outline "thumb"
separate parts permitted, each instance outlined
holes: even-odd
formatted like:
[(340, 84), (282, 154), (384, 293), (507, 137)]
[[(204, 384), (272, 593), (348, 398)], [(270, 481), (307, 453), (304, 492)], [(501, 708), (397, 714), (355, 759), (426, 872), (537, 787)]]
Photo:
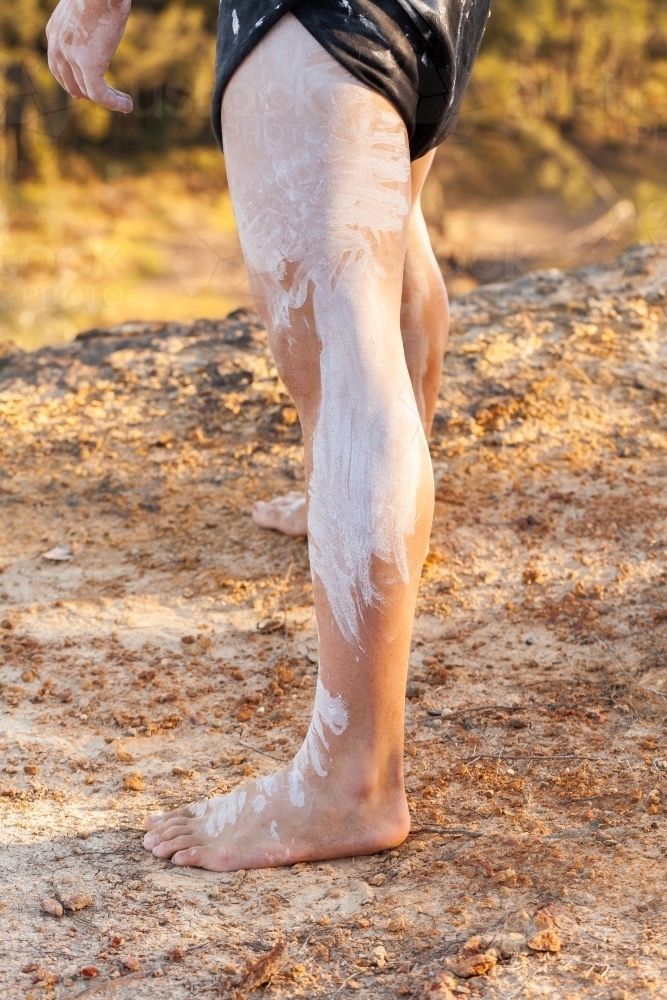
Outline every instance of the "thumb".
[(109, 86), (104, 78), (101, 77), (91, 85), (91, 81), (86, 80), (86, 86), (87, 96), (96, 103), (113, 111), (118, 111), (126, 114), (131, 112), (133, 108), (133, 102), (130, 96)]

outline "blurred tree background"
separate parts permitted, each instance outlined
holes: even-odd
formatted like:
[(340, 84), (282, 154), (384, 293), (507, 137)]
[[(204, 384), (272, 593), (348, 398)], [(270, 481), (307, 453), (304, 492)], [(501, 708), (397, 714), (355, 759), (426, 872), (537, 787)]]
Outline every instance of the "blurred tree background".
[[(68, 338), (83, 326), (137, 316), (170, 317), (218, 313), (247, 299), (223, 168), (209, 124), (217, 12), (217, 0), (135, 0), (127, 32), (112, 64), (109, 82), (132, 95), (136, 108), (130, 116), (115, 115), (86, 101), (70, 101), (47, 71), (45, 31), (53, 0), (5, 0), (0, 11), (0, 340), (11, 337), (29, 345)], [(667, 7), (661, 0), (496, 0), (457, 131), (440, 149), (423, 200), (437, 254), (454, 293), (540, 265), (569, 265), (612, 256), (626, 243), (667, 236)]]

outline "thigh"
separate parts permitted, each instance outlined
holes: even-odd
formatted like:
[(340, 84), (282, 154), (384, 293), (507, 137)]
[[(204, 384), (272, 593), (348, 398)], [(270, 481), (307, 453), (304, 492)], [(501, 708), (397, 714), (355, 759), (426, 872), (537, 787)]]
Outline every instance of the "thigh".
[(413, 209), (417, 207), (425, 181), (432, 166), (436, 150), (433, 149), (420, 158), (412, 162), (411, 167), (411, 200)]
[(293, 328), (293, 311), (307, 309), (309, 297), (351, 294), (362, 288), (383, 290), (398, 311), (411, 198), (408, 137), (401, 117), (385, 98), (354, 78), (314, 40), (290, 13), (273, 28), (241, 64), (227, 86), (223, 99), (222, 121), (229, 186), (253, 293), (274, 337)]

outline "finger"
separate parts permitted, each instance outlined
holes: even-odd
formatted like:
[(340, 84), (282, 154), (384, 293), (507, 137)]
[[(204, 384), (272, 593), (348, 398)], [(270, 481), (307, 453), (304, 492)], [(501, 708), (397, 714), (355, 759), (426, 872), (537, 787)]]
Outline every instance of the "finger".
[(80, 66), (75, 62), (67, 63), (75, 79), (78, 88), (83, 98), (89, 98), (89, 96), (85, 81), (83, 72)]
[(78, 88), (74, 85), (75, 94), (71, 94), (72, 84), (74, 84), (73, 78), (68, 81), (65, 74), (66, 61), (60, 51), (54, 46), (50, 46), (48, 52), (48, 65), (50, 71), (62, 89), (74, 96), (79, 96), (78, 92)]
[(74, 75), (72, 68), (64, 56), (60, 55), (56, 57), (56, 66), (58, 70), (58, 74), (56, 78), (61, 85), (73, 98), (78, 99), (85, 97)]
[(89, 75), (84, 75), (84, 80), (87, 96), (92, 100), (109, 110), (130, 113), (133, 108), (133, 103), (130, 96), (114, 89), (108, 85), (104, 77), (92, 77)]
[(51, 73), (63, 90), (67, 90), (63, 79), (54, 56), (49, 51), (48, 61), (49, 69)]

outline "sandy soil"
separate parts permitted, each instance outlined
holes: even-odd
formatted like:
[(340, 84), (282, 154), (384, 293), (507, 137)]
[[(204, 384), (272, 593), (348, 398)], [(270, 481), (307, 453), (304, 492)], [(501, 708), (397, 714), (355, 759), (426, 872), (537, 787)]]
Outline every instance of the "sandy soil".
[[(269, 770), (296, 750), (307, 725), (318, 663), (306, 544), (254, 528), (249, 515), (252, 499), (300, 487), (302, 450), (296, 413), (277, 379), (260, 325), (242, 312), (218, 323), (134, 325), (88, 333), (74, 343), (28, 355), (0, 347), (0, 612), (2, 879), (1, 991), (7, 998), (67, 998), (86, 994), (173, 1000), (221, 995), (312, 997), (642, 998), (663, 996), (667, 969), (666, 890), (667, 501), (667, 248), (637, 247), (616, 262), (572, 273), (545, 271), (457, 299), (432, 452), (437, 482), (436, 518), (415, 627), (408, 688), (406, 768), (414, 830), (402, 848), (382, 855), (230, 876), (176, 869), (142, 851), (140, 825), (145, 811), (225, 789)], [(41, 912), (40, 899), (66, 902), (62, 918)]]

